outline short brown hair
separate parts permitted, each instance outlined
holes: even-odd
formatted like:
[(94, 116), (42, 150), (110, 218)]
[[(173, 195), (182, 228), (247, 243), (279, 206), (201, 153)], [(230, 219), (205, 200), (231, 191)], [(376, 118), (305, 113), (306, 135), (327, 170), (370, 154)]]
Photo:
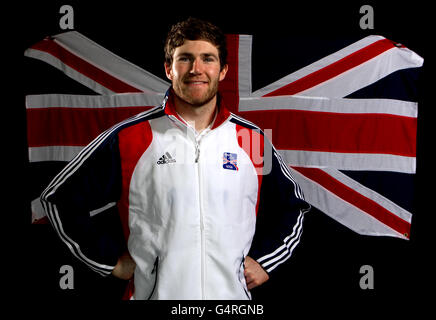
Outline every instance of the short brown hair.
[(216, 46), (219, 53), (220, 64), (221, 70), (227, 63), (227, 49), (225, 36), (218, 27), (207, 21), (206, 21), (191, 17), (172, 26), (167, 36), (164, 47), (165, 59), (165, 64), (171, 65), (173, 61), (173, 55), (176, 48), (183, 45), (186, 40), (204, 40), (209, 42)]

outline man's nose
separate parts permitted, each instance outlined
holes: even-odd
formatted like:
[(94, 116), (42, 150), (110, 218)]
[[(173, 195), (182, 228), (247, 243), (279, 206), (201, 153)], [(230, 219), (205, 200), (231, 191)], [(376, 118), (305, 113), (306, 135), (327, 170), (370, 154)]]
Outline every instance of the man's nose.
[(193, 60), (191, 67), (190, 73), (196, 75), (201, 74), (203, 71), (203, 63), (200, 58), (197, 58)]

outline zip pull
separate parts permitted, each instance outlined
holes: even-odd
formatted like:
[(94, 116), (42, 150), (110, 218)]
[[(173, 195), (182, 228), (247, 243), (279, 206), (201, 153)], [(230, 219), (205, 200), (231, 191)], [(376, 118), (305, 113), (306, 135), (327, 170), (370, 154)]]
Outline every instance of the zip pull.
[(159, 260), (159, 256), (157, 256), (155, 260), (153, 268), (151, 272), (151, 274), (156, 274), (154, 284), (150, 294), (147, 299), (148, 300), (150, 300), (152, 297), (156, 288), (157, 283), (158, 279), (158, 270)]
[(195, 163), (198, 163), (200, 152), (199, 145), (196, 141), (195, 148)]
[(158, 268), (159, 261), (159, 257), (157, 256), (155, 260), (153, 268), (151, 272), (152, 274), (156, 272)]

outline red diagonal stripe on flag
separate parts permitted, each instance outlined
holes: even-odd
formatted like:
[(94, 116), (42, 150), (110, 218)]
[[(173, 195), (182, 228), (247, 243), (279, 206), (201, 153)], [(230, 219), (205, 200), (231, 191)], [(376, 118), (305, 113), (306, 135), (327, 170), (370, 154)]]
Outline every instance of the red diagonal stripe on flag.
[(398, 232), (409, 238), (411, 224), (391, 212), (374, 201), (364, 196), (332, 177), (322, 170), (317, 168), (297, 167), (292, 166), (292, 168), (304, 175), (306, 177), (322, 186), (332, 193), (356, 207)]
[(357, 51), (323, 68), (301, 78), (276, 90), (263, 96), (294, 95), (324, 82), (375, 57), (380, 54), (394, 47), (395, 47), (394, 43), (387, 39), (382, 39)]
[(39, 50), (50, 54), (60, 60), (68, 66), (73, 69), (103, 86), (116, 93), (135, 92), (142, 92), (142, 91), (126, 83), (102, 70), (67, 50), (51, 39), (47, 38), (30, 47), (35, 50)]

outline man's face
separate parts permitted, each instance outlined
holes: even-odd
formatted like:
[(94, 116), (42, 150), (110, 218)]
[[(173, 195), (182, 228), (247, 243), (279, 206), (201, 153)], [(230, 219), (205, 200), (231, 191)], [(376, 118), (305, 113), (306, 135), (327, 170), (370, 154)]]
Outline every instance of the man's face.
[(165, 64), (166, 75), (172, 82), (173, 88), (177, 96), (184, 101), (196, 107), (202, 106), (212, 100), (215, 96), (218, 90), (218, 82), (224, 79), (227, 71), (227, 64), (220, 71), (220, 63), (218, 50), (214, 45), (209, 42), (201, 40), (186, 40), (182, 46), (176, 48), (173, 55), (173, 61), (172, 65)]

